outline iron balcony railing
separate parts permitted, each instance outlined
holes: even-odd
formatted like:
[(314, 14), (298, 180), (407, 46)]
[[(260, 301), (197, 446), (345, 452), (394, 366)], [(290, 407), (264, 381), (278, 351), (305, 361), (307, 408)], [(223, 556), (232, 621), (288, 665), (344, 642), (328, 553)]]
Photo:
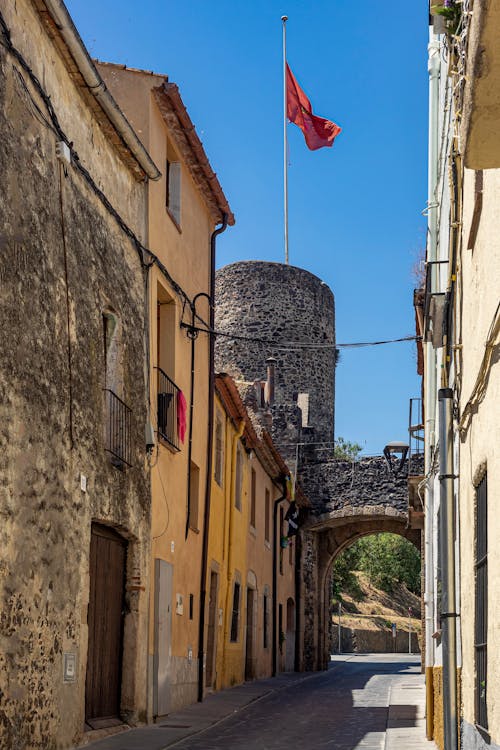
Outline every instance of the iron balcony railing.
[(132, 466), (132, 441), (131, 437), (132, 429), (132, 411), (111, 389), (104, 389), (106, 402), (105, 448), (111, 455), (111, 461), (114, 466), (123, 469), (127, 466)]
[(176, 450), (180, 450), (178, 432), (178, 423), (177, 414), (179, 389), (176, 385), (161, 368), (156, 367), (157, 373), (157, 414), (158, 432), (160, 437)]
[(408, 476), (420, 476), (423, 472), (424, 436), (424, 430), (422, 404), (422, 398), (411, 398), (409, 406), (409, 441), (408, 464)]

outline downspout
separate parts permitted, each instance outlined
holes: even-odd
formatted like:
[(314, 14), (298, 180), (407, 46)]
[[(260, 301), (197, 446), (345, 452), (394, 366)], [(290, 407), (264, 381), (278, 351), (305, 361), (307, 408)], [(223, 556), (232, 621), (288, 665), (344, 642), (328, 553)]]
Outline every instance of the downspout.
[(295, 599), (296, 603), (295, 612), (295, 644), (294, 671), (301, 671), (301, 635), (302, 631), (301, 626), (302, 621), (301, 614), (301, 597), (302, 593), (301, 584), (301, 565), (302, 543), (300, 529), (295, 538)]
[(276, 676), (277, 672), (277, 611), (278, 607), (277, 582), (277, 566), (278, 558), (277, 553), (278, 545), (277, 538), (278, 516), (278, 509), (281, 502), (286, 499), (286, 486), (284, 483), (283, 490), (283, 494), (274, 501), (273, 508), (273, 566), (272, 577), (273, 595), (272, 599), (273, 605), (272, 632), (272, 677)]
[(188, 440), (186, 495), (186, 511), (185, 540), (187, 540), (190, 526), (191, 506), (191, 471), (192, 453), (193, 431), (194, 397), (195, 361), (195, 342), (199, 332), (195, 328), (195, 317), (196, 313), (195, 304), (195, 299), (191, 304), (191, 327), (187, 329), (187, 335), (191, 342), (191, 348), (190, 388)]
[[(60, 34), (67, 46), (90, 93), (96, 99), (122, 139), (149, 179), (158, 180), (161, 174), (128, 121), (109, 92), (103, 80), (92, 61), (62, 0), (44, 0), (45, 5)], [(40, 15), (44, 15), (43, 10)]]
[[(214, 362), (215, 341), (214, 334), (209, 335), (209, 363), (208, 396), (207, 450), (205, 500), (203, 530), (201, 569), (198, 651), (198, 701), (202, 702), (204, 691), (204, 650), (205, 610), (208, 561), (209, 527), (211, 499), (213, 448), (213, 430), (215, 381)], [(210, 242), (210, 278), (209, 301), (210, 311), (209, 315), (210, 331), (214, 331), (215, 317), (215, 276), (216, 254), (216, 237), (226, 230), (228, 221), (227, 213), (223, 213), (221, 226), (212, 232)]]
[[(231, 456), (231, 472), (230, 479), (229, 508), (228, 539), (227, 579), (226, 586), (225, 626), (224, 633), (224, 649), (227, 643), (229, 631), (230, 614), (231, 588), (230, 584), (232, 579), (233, 537), (235, 498), (236, 459), (238, 446), (238, 442), (244, 433), (245, 426), (245, 422), (243, 419), (238, 427), (237, 431), (233, 437), (233, 442)], [(240, 607), (242, 601), (240, 596)]]
[[(431, 475), (434, 450), (436, 442), (435, 433), (436, 393), (437, 386), (436, 355), (432, 342), (427, 341), (425, 345), (424, 389), (424, 427), (425, 431), (424, 472), (426, 480), (425, 491), (425, 522), (424, 537), (425, 559), (425, 590), (424, 594), (425, 626), (426, 681), (428, 686), (432, 685), (432, 676), (435, 657), (434, 626), (434, 556), (433, 543), (434, 511), (434, 483)], [(437, 193), (439, 145), (439, 98), (440, 60), (441, 44), (431, 25), (428, 49), (429, 98), (428, 192), (428, 206), (427, 210), (428, 228), (427, 261), (430, 265), (430, 289), (427, 293), (434, 294), (437, 290), (437, 237), (438, 214)], [(434, 735), (431, 706), (434, 697), (427, 692), (427, 739), (431, 740)]]
[(440, 533), (442, 568), (442, 608), (441, 615), (443, 662), (444, 745), (445, 750), (458, 750), (457, 714), (457, 639), (456, 622), (457, 618), (456, 605), (455, 552), (455, 517), (453, 447), (453, 391), (449, 388), (441, 388), (439, 392), (440, 499)]

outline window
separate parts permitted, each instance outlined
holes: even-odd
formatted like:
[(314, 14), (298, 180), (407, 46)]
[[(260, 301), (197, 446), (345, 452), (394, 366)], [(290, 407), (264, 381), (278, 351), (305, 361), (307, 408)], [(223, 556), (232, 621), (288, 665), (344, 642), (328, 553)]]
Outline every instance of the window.
[(291, 567), (293, 564), (293, 548), (292, 539), (290, 536), (288, 539), (289, 559), (289, 563)]
[(102, 315), (105, 370), (105, 388), (109, 389), (121, 398), (123, 386), (121, 352), (121, 329), (119, 317), (113, 312), (109, 311), (105, 311)]
[(189, 598), (189, 619), (193, 621), (194, 611), (194, 595), (190, 593)]
[(263, 647), (267, 649), (269, 646), (269, 596), (268, 587), (266, 586), (264, 590), (263, 599)]
[(189, 525), (191, 529), (198, 531), (199, 513), (199, 485), (200, 471), (198, 466), (193, 462), (191, 462), (190, 471), (190, 480), (189, 497), (190, 501), (189, 516)]
[(223, 485), (223, 475), (224, 453), (223, 423), (220, 415), (217, 415), (216, 421), (215, 438), (215, 450), (214, 473), (215, 480), (221, 488)]
[(265, 494), (265, 541), (268, 542), (270, 541), (270, 492), (266, 487)]
[(179, 390), (175, 384), (175, 346), (176, 324), (176, 309), (175, 302), (162, 285), (158, 283), (156, 287), (157, 296), (156, 307), (156, 331), (155, 352), (156, 356), (157, 418), (156, 427), (159, 435), (172, 449), (180, 450), (178, 431), (177, 408)]
[(283, 555), (284, 549), (282, 543), (282, 539), (284, 538), (283, 534), (284, 518), (284, 512), (282, 507), (280, 504), (279, 515), (280, 516), (279, 523), (279, 551), (280, 549), (279, 558), (279, 570), (281, 575), (283, 575)]
[(299, 393), (297, 397), (297, 404), (300, 409), (302, 414), (301, 421), (301, 426), (305, 427), (309, 426), (309, 393)]
[(156, 357), (156, 364), (170, 379), (175, 380), (175, 345), (176, 323), (176, 308), (175, 301), (162, 285), (157, 283), (157, 314)]
[(242, 495), (243, 473), (243, 457), (241, 449), (238, 447), (236, 455), (236, 461), (235, 484), (235, 507), (241, 511), (242, 507)]
[(106, 311), (102, 313), (104, 361), (105, 366), (104, 373), (104, 432), (105, 450), (109, 452), (111, 463), (117, 468), (124, 470), (126, 466), (132, 466), (132, 413), (130, 407), (123, 401), (123, 364), (122, 329), (119, 317), (113, 311)]
[(165, 168), (165, 204), (168, 212), (179, 228), (181, 223), (181, 164), (170, 142), (167, 142), (167, 156)]
[(251, 489), (250, 512), (250, 525), (254, 528), (256, 528), (256, 473), (253, 468), (251, 471)]
[(476, 528), (475, 559), (475, 658), (476, 724), (484, 730), (488, 730), (487, 703), (487, 652), (488, 602), (488, 580), (487, 557), (488, 550), (487, 537), (487, 477), (486, 473), (476, 488), (476, 513), (475, 524)]
[(231, 642), (237, 642), (238, 640), (239, 623), (240, 607), (240, 583), (235, 581), (234, 586), (233, 601), (233, 605), (231, 623), (231, 629), (230, 638)]

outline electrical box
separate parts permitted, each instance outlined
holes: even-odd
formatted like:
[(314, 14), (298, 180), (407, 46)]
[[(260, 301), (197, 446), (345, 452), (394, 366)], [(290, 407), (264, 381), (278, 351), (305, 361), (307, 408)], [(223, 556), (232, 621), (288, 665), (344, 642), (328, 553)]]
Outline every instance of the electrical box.
[(71, 154), (69, 146), (63, 141), (58, 141), (56, 144), (56, 156), (58, 160), (70, 166), (71, 160)]

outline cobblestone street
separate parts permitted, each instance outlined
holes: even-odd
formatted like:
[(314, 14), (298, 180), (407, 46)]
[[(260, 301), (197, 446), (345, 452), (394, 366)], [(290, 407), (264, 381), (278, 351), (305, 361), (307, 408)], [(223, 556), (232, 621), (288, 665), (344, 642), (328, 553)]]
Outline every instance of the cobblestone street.
[(330, 671), (306, 675), (292, 674), (253, 683), (208, 697), (205, 702), (168, 717), (155, 727), (130, 731), (93, 744), (94, 750), (160, 750), (173, 746), (186, 750), (289, 750), (312, 750), (323, 748), (338, 750), (434, 750), (435, 744), (425, 740), (424, 700), (425, 692), (419, 656), (397, 655), (370, 655), (333, 657)]

